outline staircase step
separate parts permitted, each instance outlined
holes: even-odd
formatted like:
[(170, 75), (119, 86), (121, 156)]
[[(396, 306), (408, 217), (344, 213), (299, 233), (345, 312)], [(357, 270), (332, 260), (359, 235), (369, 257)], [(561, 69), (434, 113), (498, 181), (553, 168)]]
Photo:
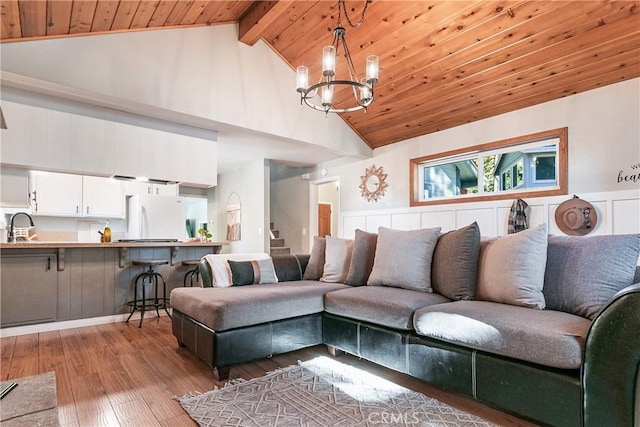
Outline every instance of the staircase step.
[(285, 240), (283, 239), (285, 238), (277, 238), (273, 239), (270, 239), (270, 246), (273, 247), (284, 247)]
[(275, 238), (279, 238), (280, 237), (279, 232), (279, 230), (275, 229), (271, 229), (271, 231)]
[(290, 248), (288, 247), (271, 247), (270, 252), (271, 255), (289, 255), (291, 252)]

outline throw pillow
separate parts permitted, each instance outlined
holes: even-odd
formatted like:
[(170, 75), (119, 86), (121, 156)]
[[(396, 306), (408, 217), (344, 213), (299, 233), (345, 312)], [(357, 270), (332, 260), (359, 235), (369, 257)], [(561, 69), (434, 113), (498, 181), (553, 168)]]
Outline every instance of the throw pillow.
[(564, 311), (592, 319), (616, 292), (633, 283), (637, 263), (640, 252), (640, 235), (614, 235), (583, 237), (579, 236), (550, 236), (543, 292), (549, 309)]
[(434, 291), (453, 300), (474, 300), (476, 287), (481, 234), (478, 224), (474, 222), (468, 226), (440, 235), (434, 251), (432, 265), (432, 286)]
[(309, 260), (303, 276), (303, 280), (318, 280), (322, 277), (325, 260), (326, 241), (325, 237), (314, 236), (314, 241)]
[(343, 283), (346, 278), (349, 268), (352, 254), (353, 244), (353, 240), (337, 238), (328, 235), (326, 238), (325, 262), (322, 276), (319, 281), (337, 283)]
[(278, 279), (275, 273), (274, 265), (272, 259), (268, 258), (269, 259), (246, 261), (228, 261), (232, 275), (232, 282), (233, 286), (238, 286), (256, 284), (278, 283)]
[(207, 262), (209, 264), (212, 276), (212, 285), (215, 287), (228, 287), (232, 286), (231, 272), (228, 261), (230, 259), (234, 261), (243, 261), (267, 259), (269, 255), (265, 253), (236, 253), (232, 254), (208, 254), (203, 257)]
[(441, 228), (423, 229), (405, 231), (379, 227), (373, 268), (368, 280), (367, 284), (377, 286), (390, 286), (427, 292), (431, 292), (431, 267), (433, 253)]
[(357, 229), (355, 235), (351, 260), (347, 277), (344, 283), (353, 286), (359, 286), (366, 285), (369, 276), (373, 267), (377, 238), (377, 233), (370, 233)]
[(547, 224), (542, 225), (513, 234), (482, 242), (479, 258), (479, 265), (476, 298), (482, 300), (540, 309), (545, 309), (545, 299), (542, 291), (544, 283), (545, 268), (547, 256)]

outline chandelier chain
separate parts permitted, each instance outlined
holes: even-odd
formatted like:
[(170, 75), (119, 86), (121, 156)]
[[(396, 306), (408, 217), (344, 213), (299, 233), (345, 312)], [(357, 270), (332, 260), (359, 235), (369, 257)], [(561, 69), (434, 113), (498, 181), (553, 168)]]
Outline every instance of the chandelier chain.
[(368, 6), (371, 0), (364, 0), (364, 7), (359, 21), (355, 24), (353, 24), (348, 14), (345, 3), (345, 0), (338, 0), (338, 26), (341, 26), (341, 15), (344, 10), (344, 14), (349, 25), (353, 28), (358, 28), (364, 21), (365, 14)]

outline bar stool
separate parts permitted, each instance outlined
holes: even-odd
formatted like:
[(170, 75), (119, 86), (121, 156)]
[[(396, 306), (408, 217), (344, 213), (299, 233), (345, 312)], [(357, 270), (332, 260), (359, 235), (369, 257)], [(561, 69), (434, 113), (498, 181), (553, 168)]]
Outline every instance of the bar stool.
[[(137, 276), (134, 282), (134, 299), (126, 304), (131, 307), (131, 312), (126, 322), (128, 322), (135, 311), (140, 311), (141, 315), (139, 327), (141, 327), (146, 309), (155, 309), (157, 315), (159, 318), (159, 308), (163, 308), (169, 317), (171, 318), (168, 308), (168, 300), (166, 290), (166, 282), (164, 278), (161, 274), (154, 270), (154, 266), (170, 264), (168, 260), (159, 259), (157, 260), (132, 260), (132, 265), (142, 265), (148, 269)], [(150, 283), (151, 291), (154, 295), (152, 298), (146, 298), (145, 283)], [(158, 298), (158, 284), (161, 280), (163, 288), (163, 296)], [(141, 290), (141, 299), (138, 298), (139, 290), (139, 285)]]
[(188, 267), (193, 266), (193, 268), (186, 273), (184, 277), (184, 287), (188, 286), (187, 285), (187, 281), (189, 278), (189, 286), (193, 288), (194, 278), (197, 284), (200, 276), (199, 267), (200, 259), (190, 259), (188, 260), (183, 260), (181, 265)]

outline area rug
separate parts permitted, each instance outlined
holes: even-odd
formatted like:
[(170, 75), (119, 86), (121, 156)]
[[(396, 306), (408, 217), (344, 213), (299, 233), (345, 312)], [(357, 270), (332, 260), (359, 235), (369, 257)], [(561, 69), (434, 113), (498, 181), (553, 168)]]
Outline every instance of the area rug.
[(328, 426), (334, 427), (395, 426), (491, 426), (492, 424), (480, 418), (351, 366), (339, 362), (327, 357), (319, 357), (312, 360), (278, 370), (262, 377), (246, 381), (232, 381), (223, 387), (204, 393), (176, 398), (189, 416), (201, 426), (231, 426), (280, 427), (299, 426), (303, 427)]

